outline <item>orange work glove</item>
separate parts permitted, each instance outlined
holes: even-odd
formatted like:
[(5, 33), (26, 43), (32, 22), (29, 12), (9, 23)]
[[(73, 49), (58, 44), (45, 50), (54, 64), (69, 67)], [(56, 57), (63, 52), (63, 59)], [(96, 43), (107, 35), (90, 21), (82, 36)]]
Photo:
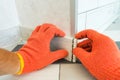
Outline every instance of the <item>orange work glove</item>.
[(33, 31), (31, 35), (27, 41), (27, 42), (17, 53), (18, 56), (20, 60), (20, 71), (16, 74), (22, 74), (30, 72), (35, 70), (40, 69), (47, 66), (48, 65), (59, 59), (63, 58), (67, 56), (67, 51), (65, 50), (59, 50), (52, 52), (50, 50), (50, 43), (51, 39), (55, 36), (59, 36), (63, 37), (65, 35), (63, 31), (62, 31), (55, 27), (57, 26), (50, 24), (43, 24), (43, 25), (36, 27), (37, 28)]
[(112, 40), (108, 37), (104, 35), (93, 30), (88, 30), (90, 29), (82, 31), (75, 35), (76, 38), (79, 39), (87, 38), (89, 39), (82, 41), (84, 42), (79, 42), (77, 46), (73, 51), (73, 52), (76, 56), (88, 70), (91, 74), (99, 80), (120, 80), (120, 53), (119, 49), (113, 40)]

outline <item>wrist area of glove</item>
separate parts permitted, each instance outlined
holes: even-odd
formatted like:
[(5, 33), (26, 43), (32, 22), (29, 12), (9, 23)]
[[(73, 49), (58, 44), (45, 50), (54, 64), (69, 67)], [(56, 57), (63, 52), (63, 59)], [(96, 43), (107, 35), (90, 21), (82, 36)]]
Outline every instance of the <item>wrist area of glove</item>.
[(118, 62), (114, 62), (110, 64), (112, 65), (106, 66), (103, 68), (103, 72), (104, 74), (101, 73), (101, 75), (104, 75), (102, 76), (106, 75), (106, 78), (104, 79), (113, 80), (120, 80), (120, 60), (116, 61)]
[(107, 64), (107, 62), (102, 64), (99, 64), (99, 61), (98, 63), (94, 63), (94, 64), (89, 62), (88, 64), (87, 61), (84, 65), (93, 76), (96, 77), (97, 80), (120, 80), (120, 61), (119, 60), (116, 62), (112, 62), (111, 60), (112, 63), (111, 64)]
[(20, 64), (20, 68), (18, 72), (15, 74), (19, 75), (23, 73), (22, 72), (24, 67), (24, 60), (21, 54), (20, 53), (16, 53), (19, 59)]

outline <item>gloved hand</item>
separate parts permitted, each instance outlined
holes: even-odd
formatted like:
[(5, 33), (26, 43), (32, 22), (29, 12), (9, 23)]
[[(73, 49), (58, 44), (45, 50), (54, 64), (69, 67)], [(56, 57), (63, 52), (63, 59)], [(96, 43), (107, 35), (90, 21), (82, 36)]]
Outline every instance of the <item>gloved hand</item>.
[(120, 53), (119, 49), (113, 40), (112, 40), (108, 37), (104, 35), (93, 30), (87, 29), (89, 30), (86, 30), (82, 31), (75, 35), (76, 38), (79, 39), (87, 38), (89, 39), (82, 41), (84, 42), (79, 42), (77, 46), (73, 51), (73, 52), (82, 63), (88, 70), (91, 74), (99, 80), (120, 80)]
[(52, 52), (50, 50), (50, 43), (51, 39), (55, 36), (59, 36), (63, 37), (65, 35), (63, 31), (62, 31), (55, 27), (57, 26), (50, 24), (48, 24), (47, 23), (42, 25), (36, 27), (36, 28), (32, 33), (28, 40), (27, 39), (27, 43), (17, 52), (17, 54), (20, 60), (20, 71), (16, 74), (22, 74), (30, 72), (35, 70), (40, 69), (47, 66), (48, 65), (59, 59), (63, 58), (67, 56), (67, 51), (65, 50), (59, 50)]

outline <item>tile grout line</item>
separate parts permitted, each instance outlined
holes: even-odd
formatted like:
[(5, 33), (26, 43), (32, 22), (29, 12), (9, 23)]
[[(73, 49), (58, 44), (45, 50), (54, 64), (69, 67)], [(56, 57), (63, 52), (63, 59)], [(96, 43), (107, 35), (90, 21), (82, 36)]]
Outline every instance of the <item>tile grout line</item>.
[(59, 64), (59, 75), (58, 80), (60, 80), (60, 75), (61, 71), (60, 73), (61, 69), (61, 64)]
[(109, 6), (116, 3), (117, 2), (113, 2), (100, 6), (97, 7), (86, 11), (81, 12), (76, 15), (79, 15), (85, 13), (98, 9)]

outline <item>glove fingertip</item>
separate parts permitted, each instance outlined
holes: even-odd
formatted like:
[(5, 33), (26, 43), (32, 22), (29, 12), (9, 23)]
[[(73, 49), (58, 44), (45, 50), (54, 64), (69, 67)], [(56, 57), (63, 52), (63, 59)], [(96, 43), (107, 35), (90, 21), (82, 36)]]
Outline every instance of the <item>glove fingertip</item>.
[(79, 50), (78, 48), (74, 48), (73, 50), (73, 54), (77, 56), (78, 56), (79, 52), (78, 54)]
[(64, 37), (65, 35), (65, 34), (62, 30), (58, 29), (55, 34), (56, 34), (56, 36)]
[(77, 38), (78, 40), (79, 36), (78, 34), (77, 34), (75, 34), (75, 38)]
[(68, 54), (69, 53), (65, 50), (58, 50), (53, 52), (52, 51), (51, 55), (54, 60), (56, 60), (66, 57)]
[(81, 48), (74, 48), (73, 51), (73, 53), (77, 58), (82, 59), (83, 59), (89, 55), (89, 53), (83, 49)]

